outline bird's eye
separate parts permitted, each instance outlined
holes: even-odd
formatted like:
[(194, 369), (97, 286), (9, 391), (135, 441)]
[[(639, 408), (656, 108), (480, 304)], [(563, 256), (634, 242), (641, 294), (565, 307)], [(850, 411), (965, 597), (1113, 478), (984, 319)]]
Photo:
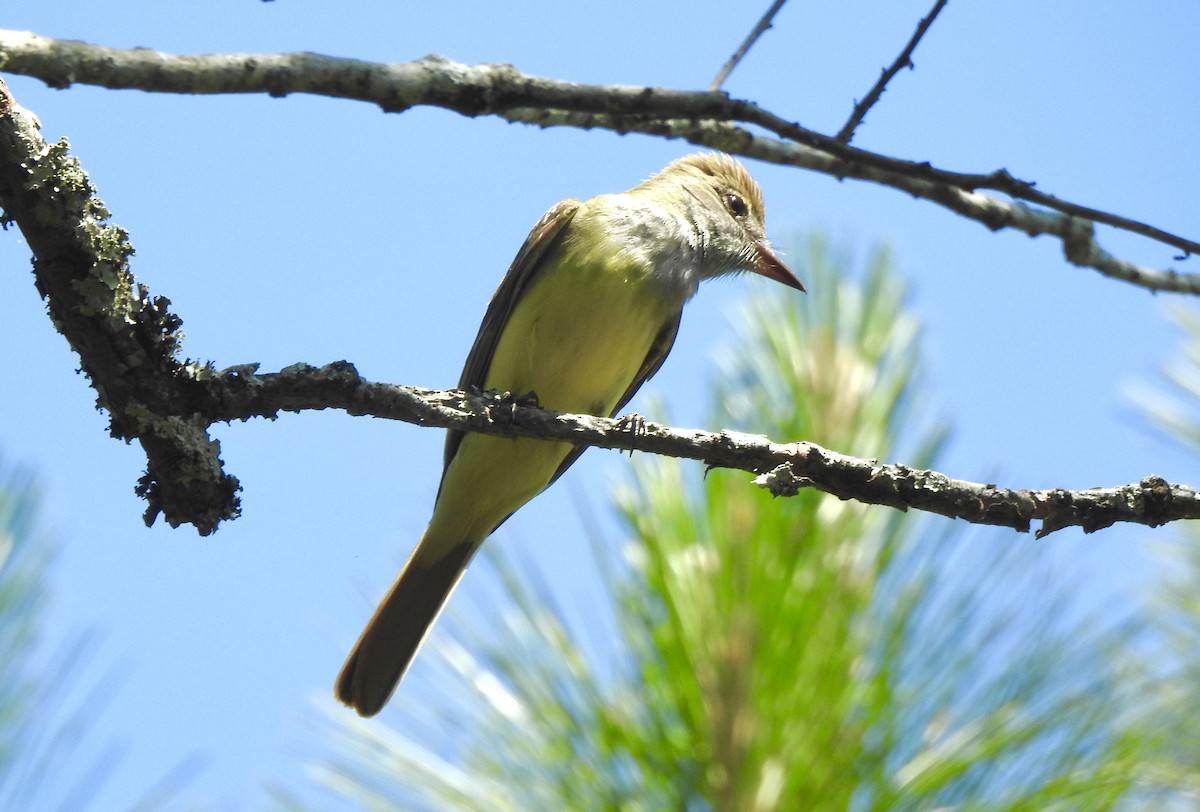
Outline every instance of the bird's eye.
[(735, 218), (740, 219), (748, 215), (748, 208), (744, 200), (738, 195), (731, 193), (725, 193), (725, 202), (729, 210)]

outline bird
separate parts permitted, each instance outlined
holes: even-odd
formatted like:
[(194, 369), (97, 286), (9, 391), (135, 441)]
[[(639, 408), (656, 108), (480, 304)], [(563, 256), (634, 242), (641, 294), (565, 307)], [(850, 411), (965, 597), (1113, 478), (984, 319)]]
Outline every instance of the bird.
[[(675, 340), (684, 307), (704, 280), (742, 272), (757, 274), (803, 292), (806, 287), (777, 256), (766, 237), (761, 190), (741, 163), (722, 153), (699, 153), (681, 157), (627, 192), (561, 201), (548, 210), (530, 232), (491, 300), (460, 377), (458, 388), (532, 395), (543, 409), (613, 417), (662, 365)], [(353, 647), (336, 681), (335, 698), (364, 717), (374, 716), (386, 705), (479, 547), (508, 517), (558, 479), (585, 449), (566, 442), (487, 435), (451, 429), (446, 438), (443, 473), (428, 527)]]

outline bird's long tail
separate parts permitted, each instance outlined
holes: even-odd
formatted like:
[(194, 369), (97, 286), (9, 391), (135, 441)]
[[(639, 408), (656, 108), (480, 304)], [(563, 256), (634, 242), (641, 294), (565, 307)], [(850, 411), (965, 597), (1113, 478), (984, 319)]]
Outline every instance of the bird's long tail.
[(430, 528), (417, 546), (372, 617), (348, 657), (337, 679), (335, 690), (336, 698), (364, 717), (374, 716), (385, 705), (407, 669), (465, 570), (480, 542), (468, 541), (450, 545), (430, 537), (434, 530)]

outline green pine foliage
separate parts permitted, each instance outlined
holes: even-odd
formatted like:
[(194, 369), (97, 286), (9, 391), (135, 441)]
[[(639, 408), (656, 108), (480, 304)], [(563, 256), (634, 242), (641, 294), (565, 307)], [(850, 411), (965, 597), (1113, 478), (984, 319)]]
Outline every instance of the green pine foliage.
[(25, 668), (36, 638), (36, 618), (46, 599), (42, 576), (49, 557), (46, 546), (37, 544), (34, 527), (37, 504), (36, 492), (27, 474), (5, 470), (0, 476), (0, 799), (15, 792), (21, 754), (32, 711), (32, 682)]
[[(1157, 734), (1164, 743), (1164, 757), (1153, 765), (1148, 783), (1158, 787), (1169, 802), (1161, 802), (1157, 808), (1188, 811), (1200, 804), (1200, 697), (1200, 531), (1194, 522), (1175, 524), (1172, 543), (1160, 547), (1164, 565), (1163, 586), (1155, 593), (1154, 616), (1159, 646), (1150, 650), (1155, 679), (1151, 679), (1136, 720), (1146, 736)], [(1168, 443), (1190, 455), (1200, 454), (1200, 312), (1194, 306), (1172, 302), (1167, 312), (1182, 332), (1178, 353), (1160, 369), (1160, 379), (1133, 387), (1130, 394), (1144, 416)]]
[[(325, 723), (337, 753), (317, 767), (322, 785), (356, 808), (499, 810), (855, 810), (1102, 810), (1131, 797), (1157, 739), (1125, 723), (1132, 689), (1122, 670), (1131, 632), (1126, 626), (1063, 623), (1063, 599), (1039, 561), (1039, 548), (1004, 531), (970, 531), (965, 525), (844, 501), (807, 489), (794, 498), (773, 498), (741, 472), (703, 471), (695, 463), (641, 455), (615, 501), (628, 538), (618, 549), (600, 542), (595, 557), (612, 600), (619, 654), (574, 633), (565, 608), (528, 561), (519, 566), (490, 548), (504, 600), (433, 639), (442, 664), (436, 684), (420, 686), (443, 700), (441, 714), (398, 711), (404, 733), (333, 710)], [(857, 456), (934, 465), (946, 433), (927, 413), (920, 369), (920, 330), (887, 252), (877, 251), (855, 275), (852, 261), (813, 236), (795, 265), (812, 292), (807, 298), (766, 292), (750, 300), (738, 318), (738, 337), (722, 361), (707, 425), (766, 435), (780, 441), (806, 439)], [(444, 730), (470, 731), (448, 744)], [(603, 613), (582, 607), (594, 625)]]

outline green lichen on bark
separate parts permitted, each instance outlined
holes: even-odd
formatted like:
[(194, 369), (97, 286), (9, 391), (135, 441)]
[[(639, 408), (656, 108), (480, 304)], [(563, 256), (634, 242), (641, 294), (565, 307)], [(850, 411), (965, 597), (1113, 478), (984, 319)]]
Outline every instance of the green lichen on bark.
[(209, 364), (179, 359), (183, 322), (170, 311), (167, 297), (155, 297), (134, 277), (129, 265), (134, 249), (125, 230), (109, 221), (109, 212), (65, 138), (51, 144), (41, 138), (35, 117), (12, 103), (0, 84), (0, 199), (4, 222), (16, 222), (32, 251), (35, 282), (55, 325), (79, 355), (81, 367), (97, 392), (97, 404), (110, 415), (110, 434), (125, 441), (137, 440), (147, 452), (147, 472), (136, 489), (148, 499), (147, 521), (161, 514), (174, 526), (190, 522), (203, 534), (211, 533), (221, 520), (238, 516), (238, 480), (223, 472), (219, 444), (208, 435), (200, 382), (214, 374)]

